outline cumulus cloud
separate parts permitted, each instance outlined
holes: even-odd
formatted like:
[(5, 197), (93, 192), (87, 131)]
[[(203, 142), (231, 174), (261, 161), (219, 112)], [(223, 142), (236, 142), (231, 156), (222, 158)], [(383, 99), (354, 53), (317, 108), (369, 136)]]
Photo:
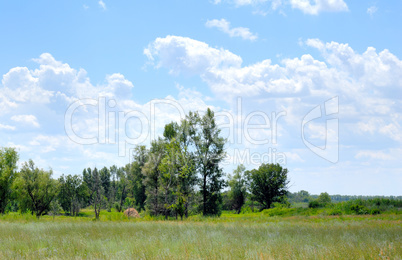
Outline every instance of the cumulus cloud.
[(40, 126), (37, 119), (34, 115), (16, 115), (11, 117), (11, 120), (21, 123), (34, 126), (34, 127), (39, 128)]
[[(268, 59), (243, 67), (241, 57), (227, 50), (210, 47), (205, 43), (191, 39), (177, 36), (156, 39), (145, 51), (149, 59), (158, 67), (166, 68), (175, 74), (198, 74), (218, 97), (231, 102), (238, 96), (252, 100), (254, 109), (258, 109), (259, 104), (264, 104), (265, 108), (274, 111), (287, 110), (287, 115), (285, 119), (290, 124), (300, 124), (301, 117), (316, 105), (335, 96), (339, 96), (340, 103), (339, 114), (348, 122), (343, 126), (355, 132), (356, 129), (386, 136), (397, 141), (401, 141), (401, 101), (394, 98), (402, 95), (402, 61), (387, 50), (378, 52), (372, 47), (368, 47), (364, 53), (357, 53), (349, 45), (335, 42), (325, 43), (317, 39), (310, 39), (305, 42), (307, 46), (318, 49), (324, 61), (318, 60), (308, 53), (298, 58), (288, 58), (283, 60), (278, 64), (274, 64)], [(316, 128), (311, 135), (313, 139), (321, 136), (323, 132), (321, 128)], [(348, 121), (358, 119), (353, 123)]]
[[(323, 12), (345, 12), (349, 10), (347, 4), (342, 0), (291, 0), (287, 1), (279, 0), (230, 0), (226, 1), (216, 0), (212, 3), (217, 4), (224, 2), (227, 2), (232, 4), (237, 7), (246, 6), (250, 5), (256, 7), (264, 6), (262, 5), (270, 2), (270, 9), (274, 11), (279, 10), (281, 14), (284, 14), (282, 8), (289, 5), (294, 9), (300, 10), (304, 13), (310, 15), (317, 15)], [(263, 11), (263, 8), (259, 8), (253, 12), (253, 13), (266, 15), (267, 11)], [(377, 11), (373, 9), (369, 11)]]
[(292, 7), (293, 8), (298, 9), (305, 13), (305, 14), (316, 15), (322, 12), (343, 12), (348, 11), (348, 7), (346, 3), (342, 0), (291, 0), (290, 3)]
[[(132, 93), (135, 88), (133, 83), (120, 73), (106, 75), (104, 81), (97, 84), (93, 84), (84, 69), (73, 68), (68, 64), (56, 59), (50, 53), (43, 53), (37, 58), (32, 60), (38, 64), (34, 68), (20, 67), (11, 68), (2, 78), (0, 88), (0, 108), (5, 108), (0, 110), (0, 134), (7, 134), (7, 139), (0, 140), (0, 146), (10, 146), (20, 148), (24, 153), (20, 160), (34, 159), (40, 167), (47, 167), (51, 165), (56, 165), (55, 172), (64, 172), (65, 160), (76, 161), (75, 165), (68, 168), (73, 171), (77, 167), (90, 167), (117, 164), (121, 165), (129, 162), (128, 157), (119, 157), (119, 148), (123, 147), (125, 154), (129, 156), (128, 151), (135, 141), (147, 144), (152, 139), (162, 134), (164, 125), (172, 121), (178, 121), (190, 110), (204, 111), (208, 107), (201, 93), (180, 87), (177, 98), (169, 96), (164, 99), (156, 100), (145, 103), (137, 103), (132, 100)], [(80, 142), (86, 138), (94, 138), (95, 142), (92, 146), (83, 146)], [(70, 116), (66, 118), (67, 112), (73, 104), (78, 105)], [(120, 146), (120, 142), (125, 143), (124, 138), (131, 139), (127, 146)], [(73, 138), (65, 133), (70, 125)], [(142, 115), (145, 120), (145, 126), (139, 119)], [(139, 135), (147, 137), (140, 140)], [(215, 61), (220, 64), (227, 61)]]
[(100, 8), (102, 8), (104, 10), (108, 9), (107, 8), (105, 3), (101, 0), (99, 0), (98, 5), (99, 3)]
[(377, 7), (373, 5), (374, 6), (370, 6), (367, 10), (367, 14), (368, 14), (372, 17), (374, 14), (375, 13), (379, 10), (378, 9)]
[(243, 39), (253, 41), (257, 39), (258, 37), (257, 35), (250, 32), (249, 28), (239, 27), (231, 28), (230, 26), (230, 22), (224, 19), (216, 20), (218, 19), (214, 19), (212, 20), (208, 20), (205, 25), (210, 28), (216, 28), (232, 37), (240, 37)]

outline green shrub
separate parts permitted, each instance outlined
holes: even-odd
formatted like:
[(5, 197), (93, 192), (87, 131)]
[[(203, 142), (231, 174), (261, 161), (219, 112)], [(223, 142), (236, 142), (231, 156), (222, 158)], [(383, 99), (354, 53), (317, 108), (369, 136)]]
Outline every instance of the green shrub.
[(322, 206), (320, 204), (317, 200), (313, 200), (309, 202), (308, 207), (311, 208), (318, 208)]
[(355, 213), (359, 215), (369, 214), (369, 209), (367, 207), (357, 204), (355, 204), (351, 206), (351, 210)]
[(376, 215), (381, 213), (382, 212), (378, 209), (372, 209), (370, 213), (373, 215)]
[(333, 209), (331, 209), (328, 213), (328, 215), (332, 215), (333, 216), (337, 215), (339, 216), (343, 214), (342, 210), (335, 208)]

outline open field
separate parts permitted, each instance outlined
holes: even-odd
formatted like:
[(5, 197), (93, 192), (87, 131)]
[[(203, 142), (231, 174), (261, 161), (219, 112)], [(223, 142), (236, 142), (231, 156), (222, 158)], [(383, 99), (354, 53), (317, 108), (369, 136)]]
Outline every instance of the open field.
[(186, 221), (128, 220), (116, 212), (102, 212), (100, 221), (91, 221), (91, 217), (79, 217), (75, 218), (59, 216), (54, 221), (49, 215), (39, 220), (26, 215), (14, 216), (4, 216), (0, 218), (0, 259), (17, 258), (21, 259), (44, 258), (55, 259), (59, 258), (120, 259), (222, 259), (296, 259), (402, 259), (402, 218), (400, 214), (389, 214), (357, 216), (312, 216), (270, 217), (260, 213), (244, 214), (237, 215), (225, 213), (221, 218), (206, 218), (195, 216)]

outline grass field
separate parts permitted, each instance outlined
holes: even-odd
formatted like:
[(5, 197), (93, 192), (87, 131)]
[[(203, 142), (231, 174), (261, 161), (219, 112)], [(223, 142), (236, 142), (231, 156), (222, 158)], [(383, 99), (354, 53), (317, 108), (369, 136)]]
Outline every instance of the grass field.
[(129, 219), (116, 212), (102, 212), (101, 221), (93, 222), (89, 211), (83, 211), (83, 217), (69, 217), (59, 216), (54, 220), (48, 215), (39, 220), (29, 215), (7, 215), (0, 217), (0, 259), (36, 259), (41, 258), (58, 259), (62, 258), (117, 259), (239, 259), (402, 259), (402, 219), (400, 214), (389, 214), (354, 216), (278, 216), (270, 217), (263, 213), (239, 214), (224, 213), (221, 218), (206, 218), (194, 216), (184, 221), (165, 221), (137, 219)]

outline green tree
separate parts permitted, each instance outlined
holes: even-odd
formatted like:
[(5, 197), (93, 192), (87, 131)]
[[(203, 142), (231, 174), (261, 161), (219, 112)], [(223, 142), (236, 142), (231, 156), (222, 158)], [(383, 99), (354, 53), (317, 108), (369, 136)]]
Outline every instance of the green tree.
[(188, 117), (188, 121), (197, 126), (193, 138), (195, 149), (195, 158), (197, 169), (201, 177), (200, 182), (200, 192), (202, 196), (202, 203), (201, 208), (204, 215), (221, 215), (221, 204), (222, 200), (221, 195), (221, 191), (224, 186), (223, 173), (219, 165), (219, 163), (223, 160), (225, 155), (224, 147), (226, 140), (219, 135), (221, 131), (216, 124), (213, 111), (208, 108), (204, 116), (200, 117), (197, 112), (194, 114), (190, 112)]
[(246, 179), (244, 172), (245, 172), (245, 167), (241, 163), (234, 171), (233, 175), (229, 175), (229, 180), (228, 182), (231, 189), (230, 190), (229, 194), (232, 204), (232, 208), (239, 214), (241, 211), (241, 209), (245, 202), (247, 196), (247, 192)]
[(287, 186), (289, 182), (287, 179), (287, 175), (288, 171), (286, 168), (282, 168), (279, 164), (262, 164), (258, 169), (254, 169), (247, 172), (248, 177), (250, 184), (250, 190), (252, 199), (258, 202), (262, 205), (262, 209), (266, 209), (270, 208), (273, 202), (278, 202), (282, 201), (287, 192)]
[(53, 199), (51, 203), (50, 204), (50, 211), (54, 221), (55, 217), (55, 216), (59, 214), (62, 209), (62, 208), (57, 199)]
[(88, 197), (89, 191), (87, 186), (85, 182), (83, 182), (81, 177), (77, 175), (68, 175), (66, 176), (62, 175), (59, 179), (60, 188), (58, 195), (58, 200), (63, 210), (70, 215), (77, 216), (80, 210), (85, 204), (86, 198)]
[(324, 193), (321, 193), (317, 199), (318, 202), (323, 206), (325, 206), (331, 203), (331, 199), (330, 195), (326, 192), (322, 192)]
[(144, 176), (144, 183), (146, 190), (146, 195), (147, 197), (146, 202), (146, 206), (149, 211), (151, 215), (155, 216), (160, 214), (164, 212), (162, 204), (162, 196), (160, 187), (161, 183), (161, 175), (159, 167), (164, 157), (165, 151), (165, 144), (164, 140), (160, 139), (152, 141), (149, 153), (149, 158), (145, 164), (142, 168), (142, 173)]
[(17, 163), (19, 158), (18, 154), (14, 148), (1, 148), (0, 151), (0, 214), (4, 214), (6, 207), (9, 202), (11, 198), (12, 192), (12, 186), (14, 181), (17, 176)]
[(137, 146), (134, 150), (133, 161), (130, 166), (128, 174), (129, 174), (128, 178), (129, 184), (129, 192), (135, 200), (136, 206), (138, 210), (145, 210), (146, 193), (146, 189), (144, 184), (144, 180), (145, 176), (142, 172), (142, 169), (147, 161), (149, 151), (147, 150), (145, 146)]
[(35, 166), (33, 161), (31, 160), (27, 163), (25, 162), (16, 181), (16, 187), (20, 201), (20, 205), (23, 205), (24, 208), (29, 209), (38, 218), (50, 210), (50, 204), (57, 194), (59, 189), (59, 183), (55, 180), (51, 178), (52, 174), (52, 170), (48, 171), (45, 171), (36, 167)]
[(92, 204), (94, 208), (95, 217), (98, 221), (99, 220), (101, 207), (104, 200), (104, 189), (102, 185), (102, 181), (101, 176), (99, 172), (96, 167), (95, 167), (93, 171), (88, 171), (91, 172), (91, 178), (89, 182), (90, 184), (89, 188), (91, 193), (90, 196)]
[(123, 168), (119, 168), (117, 171), (117, 181), (118, 185), (117, 192), (117, 197), (119, 201), (116, 205), (115, 209), (116, 208), (120, 213), (123, 209), (123, 205), (128, 193), (128, 174), (130, 170), (130, 164), (128, 164)]

